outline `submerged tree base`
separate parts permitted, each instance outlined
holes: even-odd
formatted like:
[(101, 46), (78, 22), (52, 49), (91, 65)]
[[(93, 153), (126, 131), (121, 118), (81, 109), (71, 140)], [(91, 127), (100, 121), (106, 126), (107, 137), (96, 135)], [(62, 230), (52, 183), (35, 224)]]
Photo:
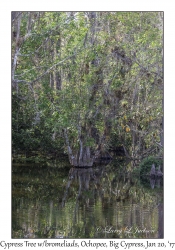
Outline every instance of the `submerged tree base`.
[(71, 156), (73, 157), (69, 158), (70, 164), (75, 167), (92, 167), (94, 162), (94, 159), (87, 159), (85, 156), (85, 159), (77, 159), (77, 157)]

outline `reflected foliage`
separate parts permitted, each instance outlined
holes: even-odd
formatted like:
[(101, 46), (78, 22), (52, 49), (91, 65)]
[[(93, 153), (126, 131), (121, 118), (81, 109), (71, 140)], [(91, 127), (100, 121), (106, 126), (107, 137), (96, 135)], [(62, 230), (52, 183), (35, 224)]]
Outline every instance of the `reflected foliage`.
[[(162, 182), (154, 184), (154, 189), (152, 188), (153, 184), (146, 186), (136, 177), (131, 172), (123, 171), (126, 165), (125, 161), (119, 162), (112, 162), (106, 166), (102, 165), (97, 165), (93, 168), (65, 168), (61, 162), (55, 167), (42, 165), (35, 166), (31, 165), (25, 166), (14, 165), (12, 179), (12, 238), (163, 238), (163, 197)], [(147, 232), (138, 231), (146, 229)]]

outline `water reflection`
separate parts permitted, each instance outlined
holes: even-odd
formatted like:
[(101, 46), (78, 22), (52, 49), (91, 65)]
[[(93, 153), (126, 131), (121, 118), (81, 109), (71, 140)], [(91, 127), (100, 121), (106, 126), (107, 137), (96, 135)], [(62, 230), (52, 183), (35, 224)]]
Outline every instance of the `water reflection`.
[(158, 206), (158, 238), (164, 238), (164, 229), (163, 231), (164, 225), (164, 214), (163, 205), (161, 202)]
[(150, 185), (153, 190), (155, 187), (160, 188), (162, 184), (162, 177), (150, 177)]
[(111, 164), (107, 166), (97, 166), (93, 168), (72, 168), (68, 171), (57, 168), (28, 168), (24, 170), (19, 167), (14, 167), (13, 176), (13, 196), (12, 237), (15, 238), (159, 238), (163, 238), (163, 225), (162, 182), (156, 183), (150, 182), (151, 186), (149, 188), (141, 184), (139, 179), (127, 173), (118, 170), (116, 165)]

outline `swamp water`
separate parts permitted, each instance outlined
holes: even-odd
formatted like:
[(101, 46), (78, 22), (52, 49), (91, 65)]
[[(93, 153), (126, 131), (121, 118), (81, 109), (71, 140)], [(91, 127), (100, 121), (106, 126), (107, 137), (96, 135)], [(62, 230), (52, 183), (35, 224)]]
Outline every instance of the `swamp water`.
[(67, 167), (60, 161), (56, 166), (43, 164), (44, 165), (21, 165), (13, 164), (12, 171), (12, 238), (163, 238), (163, 182), (162, 178), (148, 180), (144, 182), (134, 175), (122, 171), (125, 162), (119, 163), (112, 162), (105, 166), (100, 163), (92, 168), (72, 168), (67, 163)]

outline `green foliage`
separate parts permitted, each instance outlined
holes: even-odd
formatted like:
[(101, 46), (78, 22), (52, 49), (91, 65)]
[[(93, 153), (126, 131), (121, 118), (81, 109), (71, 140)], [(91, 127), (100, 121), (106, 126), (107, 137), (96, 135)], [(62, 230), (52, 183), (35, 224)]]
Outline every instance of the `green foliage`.
[(162, 167), (162, 163), (163, 163), (161, 159), (158, 159), (153, 156), (150, 156), (146, 158), (141, 161), (140, 166), (140, 174), (141, 176), (148, 175), (150, 172), (152, 165), (153, 164), (155, 164), (156, 170), (160, 164)]
[[(98, 147), (100, 142), (102, 148), (111, 140), (114, 147), (123, 143), (132, 157), (140, 155), (148, 148), (156, 145), (163, 131), (159, 125), (162, 118), (162, 81), (163, 77), (162, 66), (162, 12), (156, 12), (70, 12), (22, 12), (13, 23), (13, 30), (17, 29), (18, 18), (22, 18), (19, 33), (20, 41), (16, 41), (16, 36), (12, 40), (12, 64), (17, 60), (13, 77), (17, 83), (13, 86), (12, 105), (12, 130), (13, 148), (17, 151), (25, 151), (38, 150), (43, 152), (65, 150), (65, 141), (63, 130), (66, 130), (70, 146), (74, 149), (80, 147), (81, 137), (84, 145), (89, 146), (93, 149)], [(39, 114), (39, 121), (36, 120)]]

